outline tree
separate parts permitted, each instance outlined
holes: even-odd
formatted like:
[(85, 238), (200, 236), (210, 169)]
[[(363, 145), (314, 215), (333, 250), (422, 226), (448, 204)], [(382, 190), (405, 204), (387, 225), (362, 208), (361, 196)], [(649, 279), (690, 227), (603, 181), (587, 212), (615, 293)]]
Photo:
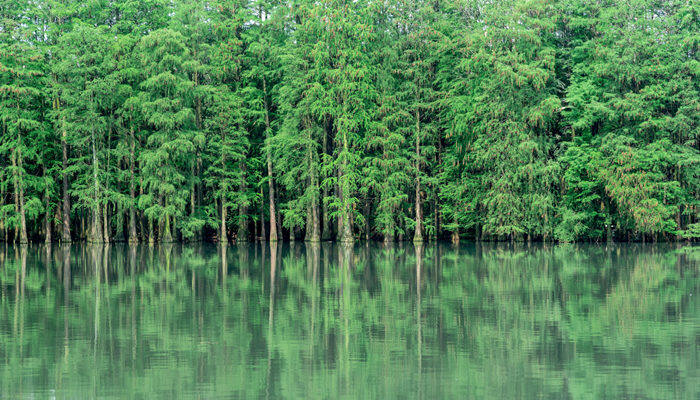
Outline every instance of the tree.
[[(597, 209), (606, 210), (617, 207), (615, 214), (606, 214), (604, 224), (638, 232), (644, 235), (681, 232), (683, 223), (694, 221), (698, 194), (698, 114), (693, 110), (698, 105), (698, 86), (689, 67), (697, 62), (697, 42), (688, 39), (690, 33), (698, 28), (697, 6), (678, 2), (659, 4), (644, 0), (621, 4), (573, 4), (569, 30), (576, 33), (572, 51), (571, 82), (567, 89), (564, 116), (570, 125), (571, 136), (566, 157), (578, 154), (577, 158), (587, 157), (588, 152), (600, 158), (596, 175), (590, 178), (590, 185), (598, 188), (594, 198), (589, 198), (587, 206), (568, 204), (567, 213), (582, 212), (593, 215)], [(577, 173), (567, 171), (565, 175), (575, 179)], [(569, 163), (570, 168), (579, 168), (576, 164)]]
[(72, 1), (5, 1), (0, 6), (0, 227), (3, 240), (53, 239), (60, 219), (61, 241), (218, 240), (261, 238), (352, 241), (357, 237), (422, 241), (440, 239), (597, 241), (604, 240), (697, 240), (700, 176), (698, 54), (699, 6), (690, 1), (548, 1), (330, 0), (216, 0)]
[(49, 182), (39, 176), (36, 168), (41, 161), (40, 157), (48, 154), (39, 151), (42, 137), (46, 136), (46, 124), (42, 123), (41, 106), (43, 99), (43, 74), (40, 69), (43, 59), (40, 52), (31, 42), (31, 38), (21, 31), (21, 25), (4, 25), (0, 43), (0, 122), (0, 155), (4, 163), (3, 179), (0, 184), (5, 192), (10, 185), (13, 189), (14, 204), (6, 204), (2, 206), (0, 214), (7, 227), (15, 228), (15, 241), (25, 245), (29, 240), (27, 220), (34, 220), (43, 209), (39, 195), (42, 190), (49, 191)]
[(343, 1), (330, 1), (319, 6), (319, 15), (322, 23), (316, 27), (319, 39), (317, 61), (321, 64), (320, 73), (331, 101), (328, 116), (333, 130), (335, 147), (332, 156), (323, 165), (323, 186), (336, 189), (336, 193), (325, 199), (332, 210), (330, 216), (338, 218), (338, 239), (343, 242), (354, 241), (353, 230), (354, 220), (364, 218), (358, 211), (357, 189), (360, 181), (359, 168), (362, 157), (364, 133), (372, 127), (370, 123), (376, 100), (376, 94), (369, 57), (371, 48), (373, 31), (370, 26), (371, 11), (368, 5), (363, 2), (353, 3), (352, 7)]
[[(450, 113), (455, 120), (452, 124), (458, 147), (467, 144), (466, 169), (478, 176), (482, 192), (477, 194), (481, 215), (479, 219), (485, 232), (497, 237), (520, 238), (534, 234), (545, 234), (546, 230), (541, 227), (534, 231), (536, 220), (545, 219), (553, 220), (552, 184), (540, 186), (535, 183), (547, 178), (553, 167), (547, 159), (551, 153), (552, 139), (547, 136), (561, 106), (556, 93), (555, 52), (551, 41), (553, 26), (549, 17), (553, 11), (547, 4), (507, 2), (484, 10), (477, 25), (462, 50), (463, 54), (457, 65), (459, 73), (469, 76), (464, 85), (453, 86), (455, 110)], [(536, 190), (541, 192), (529, 200), (528, 195)]]
[(106, 173), (105, 135), (108, 128), (107, 117), (101, 113), (100, 102), (104, 100), (103, 95), (109, 91), (110, 82), (104, 81), (108, 71), (112, 68), (111, 60), (108, 56), (108, 43), (102, 30), (77, 21), (72, 31), (61, 36), (56, 47), (57, 62), (53, 65), (53, 74), (57, 77), (55, 82), (61, 106), (55, 110), (55, 117), (62, 125), (66, 142), (74, 151), (68, 162), (68, 167), (63, 170), (63, 174), (71, 175), (73, 179), (70, 188), (71, 195), (76, 198), (72, 208), (89, 212), (91, 216), (88, 241), (101, 242), (105, 240), (104, 231), (103, 210)]

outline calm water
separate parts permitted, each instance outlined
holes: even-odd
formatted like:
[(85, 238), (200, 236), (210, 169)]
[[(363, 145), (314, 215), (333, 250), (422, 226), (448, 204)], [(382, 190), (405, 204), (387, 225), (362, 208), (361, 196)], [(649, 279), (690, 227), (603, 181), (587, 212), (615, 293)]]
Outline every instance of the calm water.
[(328, 244), (314, 246), (298, 243), (275, 246), (255, 244), (222, 248), (210, 245), (135, 246), (10, 247), (0, 244), (0, 398), (178, 398), (447, 398), (700, 399), (700, 247), (622, 245), (588, 246), (424, 245), (398, 244), (392, 247), (361, 243), (351, 248)]

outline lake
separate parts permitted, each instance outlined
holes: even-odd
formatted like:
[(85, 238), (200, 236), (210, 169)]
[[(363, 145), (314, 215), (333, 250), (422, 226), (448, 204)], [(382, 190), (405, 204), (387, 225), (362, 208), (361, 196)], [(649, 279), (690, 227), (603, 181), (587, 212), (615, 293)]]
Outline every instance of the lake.
[(214, 245), (106, 246), (89, 245), (16, 247), (0, 243), (0, 398), (279, 398), (432, 399), (443, 398), (504, 399), (700, 399), (700, 246), (622, 244), (600, 245), (453, 244), (398, 244), (388, 247), (375, 243), (309, 245), (299, 242), (274, 245), (255, 243), (222, 247)]

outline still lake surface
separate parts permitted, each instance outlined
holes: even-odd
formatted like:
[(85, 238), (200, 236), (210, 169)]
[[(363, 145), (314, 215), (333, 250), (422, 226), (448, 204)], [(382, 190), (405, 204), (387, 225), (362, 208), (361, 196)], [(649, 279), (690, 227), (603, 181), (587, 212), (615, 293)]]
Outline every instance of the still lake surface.
[(418, 247), (404, 242), (388, 248), (376, 243), (306, 245), (299, 242), (274, 245), (256, 243), (219, 247), (214, 245), (108, 246), (0, 246), (0, 398), (324, 398), (625, 399), (700, 399), (700, 246), (619, 244), (609, 245), (426, 244)]

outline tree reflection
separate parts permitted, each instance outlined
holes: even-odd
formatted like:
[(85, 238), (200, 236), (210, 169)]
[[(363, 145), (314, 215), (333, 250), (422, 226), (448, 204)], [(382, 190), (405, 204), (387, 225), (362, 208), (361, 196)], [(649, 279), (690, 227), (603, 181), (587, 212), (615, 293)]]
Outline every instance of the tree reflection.
[(693, 378), (697, 367), (699, 250), (658, 245), (553, 246), (464, 243), (458, 246), (437, 244), (354, 245), (253, 243), (234, 247), (138, 246), (64, 246), (54, 250), (25, 246), (5, 249), (0, 272), (0, 397), (40, 396), (51, 389), (61, 397), (104, 396), (133, 397), (186, 394), (194, 388), (205, 397), (385, 397), (398, 398), (484, 397), (695, 398), (699, 393)]

